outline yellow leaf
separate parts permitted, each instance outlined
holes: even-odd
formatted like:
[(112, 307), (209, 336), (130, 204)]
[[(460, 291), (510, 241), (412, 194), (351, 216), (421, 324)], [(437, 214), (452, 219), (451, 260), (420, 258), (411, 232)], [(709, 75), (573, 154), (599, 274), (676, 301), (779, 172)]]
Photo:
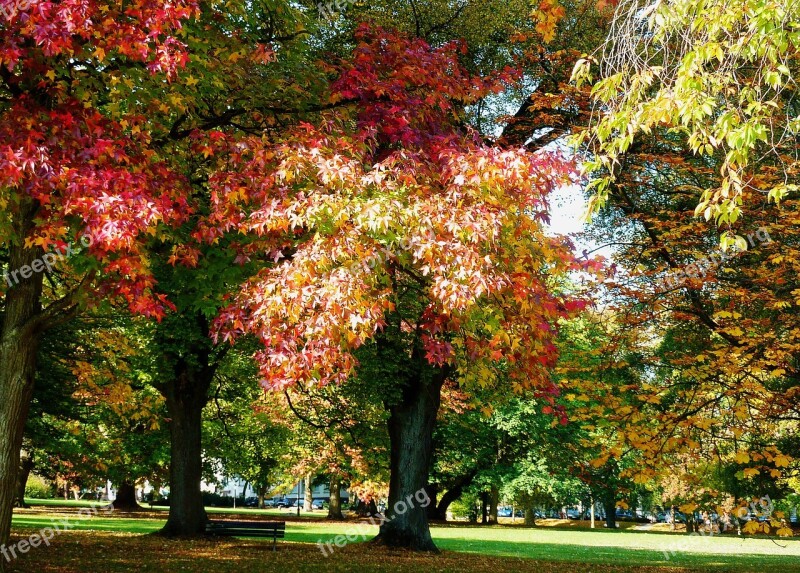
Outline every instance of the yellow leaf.
[(754, 534), (758, 533), (760, 528), (757, 520), (748, 521), (743, 527), (742, 531), (747, 534)]
[(737, 453), (735, 457), (735, 461), (740, 464), (745, 464), (750, 462), (750, 457), (748, 453), (744, 451), (741, 451)]
[(755, 468), (746, 468), (743, 473), (745, 478), (750, 478), (760, 474), (759, 470)]

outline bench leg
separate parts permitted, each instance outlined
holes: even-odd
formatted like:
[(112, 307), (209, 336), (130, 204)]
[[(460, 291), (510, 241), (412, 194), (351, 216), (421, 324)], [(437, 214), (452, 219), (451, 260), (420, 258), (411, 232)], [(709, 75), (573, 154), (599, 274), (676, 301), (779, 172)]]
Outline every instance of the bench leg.
[(276, 551), (276, 547), (277, 535), (274, 535), (273, 538), (273, 549), (274, 553)]

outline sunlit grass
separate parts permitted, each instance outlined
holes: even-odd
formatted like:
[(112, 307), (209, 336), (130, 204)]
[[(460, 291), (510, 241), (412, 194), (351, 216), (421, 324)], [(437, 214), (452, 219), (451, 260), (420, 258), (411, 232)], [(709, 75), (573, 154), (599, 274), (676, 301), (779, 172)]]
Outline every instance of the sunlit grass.
[[(748, 571), (800, 571), (800, 540), (773, 540), (766, 538), (745, 538), (732, 535), (710, 537), (648, 532), (574, 528), (500, 526), (484, 527), (460, 525), (433, 526), (432, 531), (437, 546), (443, 550), (471, 556), (478, 560), (488, 557), (517, 559), (578, 564), (676, 567), (703, 569)], [(54, 520), (68, 519), (73, 529), (134, 534), (155, 533), (165, 524), (166, 514), (162, 511), (145, 511), (140, 514), (99, 513), (94, 517), (79, 520), (77, 513), (80, 503), (58, 501), (17, 511), (14, 517), (15, 533), (26, 534), (50, 526)], [(377, 527), (361, 521), (329, 522), (320, 519), (324, 514), (297, 517), (292, 513), (269, 510), (264, 511), (245, 509), (234, 512), (230, 509), (209, 508), (211, 513), (226, 514), (237, 520), (249, 515), (252, 519), (282, 519), (287, 521), (286, 538), (282, 543), (304, 545), (311, 554), (322, 555), (315, 543), (333, 543), (337, 536), (350, 536), (351, 546), (373, 537), (377, 532)], [(263, 540), (247, 540), (247, 544), (257, 544)], [(360, 554), (371, 553), (365, 548)], [(119, 543), (128, 543), (128, 537)]]

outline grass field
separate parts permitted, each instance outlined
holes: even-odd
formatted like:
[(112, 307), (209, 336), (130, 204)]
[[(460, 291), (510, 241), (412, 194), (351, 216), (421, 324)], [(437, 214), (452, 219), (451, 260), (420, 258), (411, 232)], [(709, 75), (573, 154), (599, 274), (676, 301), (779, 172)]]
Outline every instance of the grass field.
[[(273, 511), (209, 509), (219, 517), (269, 519), (287, 520), (287, 536), (274, 554), (269, 550), (270, 540), (168, 540), (152, 535), (164, 524), (164, 510), (147, 511), (134, 515), (116, 512), (79, 520), (77, 511), (88, 504), (62, 501), (16, 511), (14, 519), (14, 536), (18, 540), (66, 518), (71, 530), (55, 537), (49, 547), (37, 547), (16, 561), (16, 571), (35, 573), (162, 571), (200, 571), (212, 573), (232, 571), (298, 572), (327, 571), (391, 572), (432, 571), (443, 573), (542, 571), (672, 571), (681, 570), (748, 571), (800, 571), (800, 540), (777, 540), (731, 536), (695, 537), (674, 534), (561, 527), (526, 528), (515, 526), (480, 527), (461, 525), (435, 526), (431, 529), (437, 545), (444, 553), (439, 556), (422, 556), (404, 552), (394, 552), (360, 543), (375, 534), (378, 528), (358, 521), (328, 522), (319, 519), (323, 514), (297, 518), (288, 512)], [(325, 558), (316, 543), (332, 542), (338, 535), (348, 535), (357, 540)]]

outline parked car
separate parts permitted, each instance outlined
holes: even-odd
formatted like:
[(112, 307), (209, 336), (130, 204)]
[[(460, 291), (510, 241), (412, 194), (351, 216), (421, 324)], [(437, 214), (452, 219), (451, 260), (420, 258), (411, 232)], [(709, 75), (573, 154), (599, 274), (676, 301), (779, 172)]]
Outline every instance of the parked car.
[(316, 510), (320, 510), (323, 509), (323, 501), (321, 500), (313, 500), (312, 503), (312, 509)]
[(258, 507), (258, 498), (256, 497), (249, 497), (245, 499), (245, 504), (244, 502), (245, 507)]
[(499, 517), (512, 517), (512, 512), (511, 508), (507, 507), (502, 507), (504, 508), (498, 508), (497, 515)]
[(581, 513), (579, 510), (575, 509), (568, 509), (566, 512), (568, 518), (576, 520), (580, 518)]

